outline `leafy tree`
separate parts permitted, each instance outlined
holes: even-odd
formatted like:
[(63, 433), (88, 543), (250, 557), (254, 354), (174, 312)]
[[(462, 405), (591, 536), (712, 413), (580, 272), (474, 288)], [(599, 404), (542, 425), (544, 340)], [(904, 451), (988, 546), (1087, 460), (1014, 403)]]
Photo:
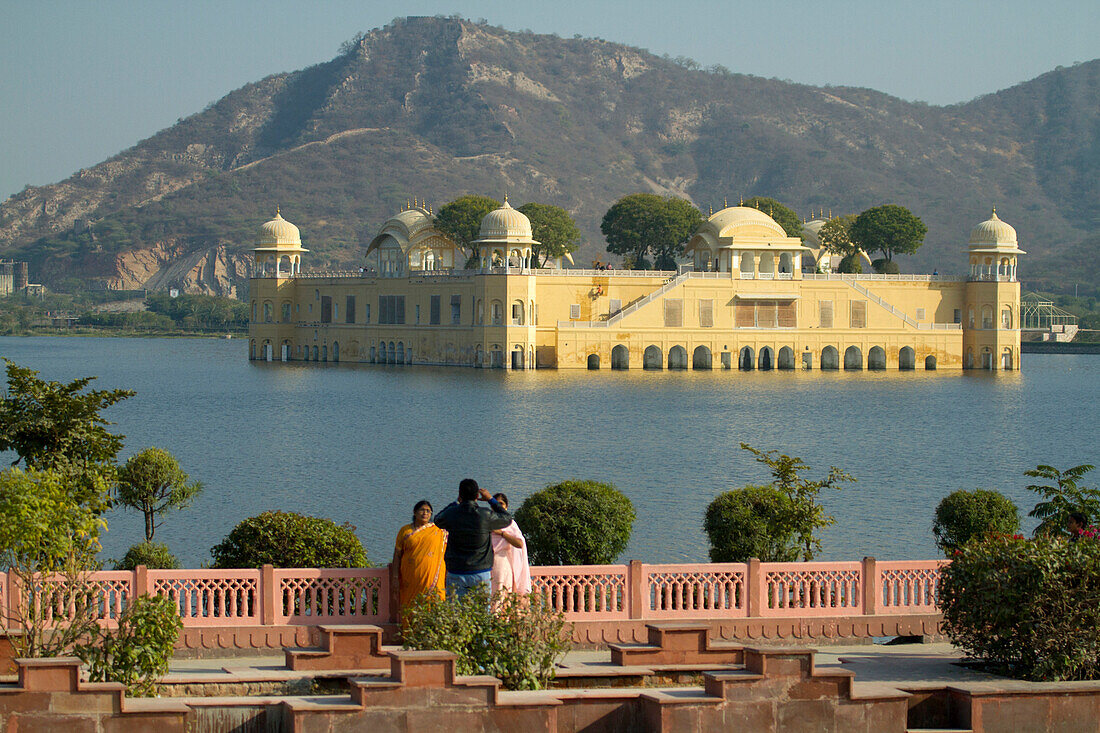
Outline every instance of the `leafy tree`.
[(887, 260), (891, 260), (895, 254), (913, 254), (922, 245), (927, 229), (923, 222), (906, 208), (898, 205), (890, 204), (865, 210), (857, 216), (850, 229), (851, 240), (861, 249), (866, 252), (880, 251)]
[(531, 563), (538, 565), (575, 565), (611, 563), (621, 554), (629, 540), (636, 514), (631, 501), (611, 485), (592, 481), (571, 480), (550, 486), (529, 496), (514, 514), (515, 520), (525, 534)]
[(741, 443), (741, 448), (750, 452), (771, 471), (773, 478), (772, 485), (792, 500), (799, 509), (795, 530), (798, 542), (802, 548), (802, 560), (809, 562), (820, 549), (821, 544), (815, 532), (835, 523), (835, 518), (825, 513), (824, 509), (815, 501), (823, 489), (840, 489), (841, 482), (854, 482), (855, 478), (835, 466), (831, 466), (825, 478), (815, 481), (807, 480), (801, 474), (810, 467), (797, 457), (791, 457), (774, 450), (765, 452), (754, 448), (745, 443)]
[(651, 255), (655, 264), (659, 269), (674, 269), (677, 257), (683, 254), (683, 246), (702, 222), (702, 214), (689, 202), (680, 198), (663, 198), (654, 194), (631, 194), (618, 200), (606, 213), (601, 223), (601, 230), (607, 241), (607, 251), (624, 257), (624, 263), (639, 269), (648, 269)]
[(445, 234), (470, 257), (476, 253), (473, 243), (479, 236), (481, 221), (487, 214), (501, 206), (500, 202), (489, 197), (477, 195), (467, 195), (458, 198), (442, 206), (434, 218), (435, 227)]
[(145, 541), (151, 543), (156, 528), (163, 523), (156, 521), (157, 517), (172, 509), (185, 509), (202, 490), (201, 482), (190, 482), (188, 474), (181, 469), (177, 460), (169, 452), (152, 446), (129, 458), (118, 474), (118, 500), (125, 506), (143, 513), (145, 521)]
[(933, 528), (936, 544), (945, 555), (949, 555), (974, 538), (979, 538), (995, 533), (1012, 535), (1019, 530), (1018, 508), (1010, 499), (999, 492), (979, 489), (974, 491), (958, 490), (945, 497), (936, 507)]
[(819, 240), (827, 252), (844, 257), (858, 253), (858, 248), (852, 241), (850, 235), (850, 228), (856, 219), (856, 215), (845, 215), (831, 218), (822, 225), (818, 233)]
[(798, 560), (797, 527), (803, 508), (786, 494), (770, 485), (749, 485), (742, 488), (719, 494), (708, 506), (705, 514), (704, 529), (710, 541), (710, 558), (712, 562), (744, 562), (753, 557), (766, 562), (788, 562)]
[(547, 260), (553, 257), (559, 257), (576, 250), (581, 237), (580, 232), (572, 218), (566, 210), (557, 206), (531, 202), (523, 205), (518, 210), (530, 219), (533, 232), (533, 238), (540, 243), (534, 250), (535, 261), (538, 267), (544, 266)]
[(1037, 503), (1028, 516), (1039, 519), (1040, 523), (1035, 531), (1035, 535), (1064, 535), (1069, 517), (1076, 512), (1083, 514), (1090, 523), (1100, 516), (1100, 489), (1088, 488), (1079, 485), (1079, 480), (1095, 468), (1092, 464), (1082, 464), (1062, 472), (1049, 465), (1038, 465), (1035, 469), (1023, 472), (1026, 476), (1054, 481), (1055, 485), (1028, 485), (1027, 489), (1040, 495), (1045, 500)]
[(73, 490), (78, 502), (84, 497), (93, 502), (97, 499), (97, 484), (100, 479), (113, 480), (117, 455), (122, 446), (124, 436), (111, 433), (105, 428), (110, 424), (100, 415), (102, 410), (136, 393), (130, 390), (84, 390), (95, 377), (80, 378), (66, 384), (38, 379), (38, 372), (4, 359), (7, 373), (7, 392), (0, 400), (0, 451), (10, 450), (18, 454), (13, 466), (21, 461), (30, 468), (59, 471), (74, 477)]
[(760, 196), (755, 196), (743, 201), (742, 205), (755, 208), (767, 214), (782, 227), (788, 236), (801, 238), (803, 229), (802, 218), (791, 209), (782, 203), (772, 198)]
[(140, 595), (127, 605), (119, 619), (117, 629), (102, 629), (93, 642), (77, 646), (76, 653), (89, 668), (89, 679), (94, 682), (114, 681), (124, 684), (130, 696), (152, 697), (155, 693), (160, 679), (167, 671), (182, 624), (177, 603), (166, 595)]
[(882, 274), (898, 274), (900, 269), (897, 263), (891, 260), (884, 258), (878, 258), (871, 262), (872, 269), (877, 273)]
[[(40, 574), (49, 574), (59, 578), (57, 582), (42, 587), (38, 593), (26, 592), (19, 594), (19, 602), (6, 613), (6, 626), (21, 627), (24, 633), (11, 638), (17, 653), (25, 657), (57, 656), (71, 650), (76, 642), (98, 628), (98, 590), (90, 581), (89, 574), (95, 566), (95, 556), (100, 548), (98, 537), (107, 524), (99, 515), (107, 508), (108, 486), (100, 475), (90, 474), (82, 501), (76, 501), (70, 487), (71, 475), (53, 470), (11, 468), (0, 473), (0, 567), (6, 567), (15, 573), (23, 589), (36, 588), (35, 578)], [(61, 621), (50, 617), (54, 608), (70, 609)]]
[(329, 519), (306, 516), (294, 512), (268, 511), (240, 522), (223, 540), (211, 550), (215, 568), (257, 568), (267, 564), (286, 568), (353, 568), (370, 566), (361, 543), (355, 534), (355, 527), (347, 523), (340, 525)]

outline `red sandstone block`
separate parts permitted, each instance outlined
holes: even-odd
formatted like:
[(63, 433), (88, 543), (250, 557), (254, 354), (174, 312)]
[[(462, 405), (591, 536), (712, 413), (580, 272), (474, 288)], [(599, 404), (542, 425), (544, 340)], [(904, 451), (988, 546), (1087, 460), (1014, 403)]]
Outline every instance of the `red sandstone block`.
[[(119, 714), (121, 710), (122, 694), (121, 688), (107, 691), (83, 692), (72, 693), (66, 692), (51, 692), (48, 707), (48, 711), (60, 714), (97, 714), (109, 716)], [(117, 687), (122, 688), (122, 684)]]
[(884, 701), (864, 702), (838, 701), (834, 706), (835, 725), (838, 732), (851, 733), (903, 733), (907, 730), (908, 704), (906, 700), (882, 700)]
[(11, 638), (8, 633), (0, 632), (0, 675), (13, 675), (17, 674), (17, 666), (15, 662), (17, 655)]
[(776, 704), (776, 730), (785, 733), (809, 733), (830, 732), (836, 730), (835, 719), (835, 709), (832, 701), (823, 700), (813, 701), (781, 701)]
[(1019, 731), (1051, 731), (1051, 709), (1048, 697), (1013, 696), (984, 696), (972, 698), (974, 702), (974, 714), (972, 720), (973, 733), (1007, 733)]
[(557, 729), (563, 731), (581, 731), (597, 733), (604, 731), (630, 731), (644, 729), (643, 722), (644, 717), (634, 704), (624, 704), (622, 700), (594, 700), (570, 699), (563, 702), (562, 706), (556, 710), (557, 720)]
[(728, 703), (722, 706), (721, 715), (721, 726), (706, 727), (705, 730), (723, 730), (759, 733), (775, 733), (776, 715), (774, 701), (748, 701), (746, 702)]
[[(497, 708), (492, 710), (486, 723), (486, 729), (494, 731), (513, 733), (555, 733), (559, 730), (556, 707), (549, 707)], [(599, 733), (601, 728), (595, 727), (590, 729), (592, 733)], [(581, 728), (570, 728), (569, 730), (579, 731)]]
[(19, 687), (29, 691), (74, 691), (78, 688), (80, 665), (80, 660), (68, 657), (57, 657), (48, 659), (24, 659), (16, 660), (18, 668)]
[(817, 677), (799, 681), (790, 686), (788, 693), (789, 697), (793, 699), (810, 700), (826, 698), (831, 699), (836, 699), (848, 696), (848, 689), (849, 677), (830, 676), (828, 677)]
[(103, 733), (188, 733), (187, 716), (183, 714), (162, 715), (158, 714), (125, 714), (103, 720)]
[(51, 696), (50, 692), (29, 692), (13, 689), (0, 691), (0, 716), (22, 713), (48, 710)]
[(46, 712), (39, 714), (21, 714), (8, 719), (6, 730), (15, 733), (97, 733), (98, 721), (96, 717), (56, 716)]
[[(294, 733), (416, 733), (416, 729), (412, 728), (408, 725), (406, 712), (402, 711), (367, 711), (355, 715), (331, 714), (328, 721), (332, 727), (320, 728), (303, 728), (299, 730), (294, 730)], [(442, 733), (459, 733), (460, 729), (456, 728)]]
[(499, 729), (492, 723), (486, 711), (465, 711), (457, 709), (448, 710), (423, 710), (407, 711), (405, 718), (406, 729), (409, 733), (424, 731), (460, 731), (464, 733), (488, 733)]

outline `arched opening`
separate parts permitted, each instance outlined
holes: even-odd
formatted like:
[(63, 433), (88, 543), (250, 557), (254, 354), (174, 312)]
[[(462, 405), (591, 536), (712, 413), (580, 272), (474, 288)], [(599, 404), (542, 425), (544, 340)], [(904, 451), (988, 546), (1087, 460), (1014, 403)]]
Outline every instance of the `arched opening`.
[(925, 370), (936, 370), (937, 366), (937, 361), (935, 355), (930, 355), (925, 358)]
[(807, 350), (802, 353), (802, 366), (803, 370), (812, 370), (813, 366), (813, 353)]
[(1013, 357), (1011, 348), (1006, 347), (1002, 354), (1001, 365), (1001, 369), (1006, 370), (1013, 370)]
[(523, 300), (516, 300), (512, 305), (512, 312), (511, 317), (513, 326), (521, 326), (525, 325), (525, 306)]
[(615, 370), (624, 370), (629, 369), (629, 349), (624, 345), (620, 344), (613, 347), (611, 354), (611, 368)]
[(989, 347), (983, 347), (981, 354), (981, 368), (985, 370), (991, 370), (994, 368), (993, 357), (993, 353)]
[(1012, 310), (1009, 308), (1003, 308), (1001, 316), (1001, 328), (1006, 329), (1011, 329), (1013, 320), (1012, 315)]
[(692, 358), (692, 365), (693, 369), (702, 370), (708, 370), (712, 368), (712, 354), (709, 348), (701, 345), (694, 350)]
[(282, 343), (281, 347), (280, 360), (286, 362), (290, 360), (291, 356), (291, 345), (289, 340), (287, 340)]
[(742, 278), (746, 279), (750, 279), (753, 277), (755, 262), (755, 255), (750, 252), (743, 252), (740, 257), (740, 273)]
[(845, 370), (862, 370), (863, 366), (862, 353), (859, 347), (853, 345), (847, 348), (844, 354), (844, 361), (843, 365)]
[(765, 279), (774, 277), (775, 265), (775, 256), (771, 253), (765, 252), (760, 254), (758, 270), (761, 278)]
[(663, 368), (663, 357), (662, 350), (657, 345), (650, 345), (645, 350), (643, 354), (643, 368), (649, 370), (659, 370)]
[(328, 348), (327, 343), (326, 345), (322, 345), (321, 350), (321, 361), (326, 362), (328, 361)]
[(252, 301), (251, 308), (251, 320), (256, 323), (257, 320), (257, 305), (256, 301)]
[(249, 344), (249, 360), (256, 360), (256, 344), (255, 340), (251, 340)]
[(968, 347), (964, 360), (964, 369), (973, 369), (975, 365), (973, 348)]
[(752, 371), (755, 367), (755, 351), (750, 347), (746, 346), (740, 349), (738, 363), (739, 369), (745, 371)]
[(475, 348), (474, 352), (473, 363), (475, 367), (482, 367), (484, 363), (484, 353), (481, 344), (478, 344)]
[(779, 268), (778, 270), (780, 274), (788, 274), (793, 272), (793, 260), (791, 252), (784, 252), (780, 254), (779, 264)]
[(682, 370), (687, 369), (688, 362), (686, 349), (680, 345), (676, 345), (669, 350), (668, 357), (668, 368), (671, 370)]
[(399, 341), (396, 345), (395, 362), (397, 364), (403, 364), (405, 360), (405, 347), (403, 343)]
[(993, 329), (994, 326), (993, 321), (993, 307), (986, 305), (981, 308), (982, 325), (982, 329)]
[(271, 302), (263, 302), (263, 319), (265, 323), (269, 323), (273, 322), (273, 307)]
[(881, 371), (886, 369), (886, 352), (881, 346), (874, 346), (869, 350), (867, 367), (871, 370)]
[(823, 348), (820, 359), (820, 368), (823, 370), (835, 370), (839, 369), (839, 353), (837, 348), (831, 345)]
[(492, 325), (503, 325), (503, 303), (497, 299), (491, 302), (491, 313)]
[(340, 358), (340, 346), (338, 342), (334, 341), (333, 346), (333, 362), (339, 362)]
[(793, 349), (787, 346), (783, 346), (778, 352), (777, 365), (778, 369), (783, 370), (793, 370), (795, 367), (795, 361)]
[(600, 367), (600, 358), (598, 354), (593, 353), (587, 356), (587, 370), (598, 370)]
[(916, 360), (915, 351), (912, 347), (905, 346), (899, 350), (898, 367), (901, 370), (911, 370), (915, 369), (915, 364)]
[(503, 369), (504, 367), (504, 350), (498, 345), (494, 344), (490, 352), (490, 368)]
[(270, 342), (265, 340), (262, 345), (263, 353), (263, 359), (269, 362), (273, 360), (272, 345)]
[(765, 371), (773, 369), (774, 365), (774, 354), (772, 348), (768, 346), (766, 346), (760, 349), (758, 362), (760, 370)]
[(307, 346), (303, 346), (305, 347), (300, 346), (299, 349), (303, 354), (303, 361), (310, 361), (310, 348)]
[(484, 301), (478, 298), (477, 303), (476, 314), (477, 322), (480, 326), (484, 324)]
[(369, 363), (376, 363), (376, 346), (372, 345), (369, 351)]
[(290, 258), (286, 255), (282, 255), (279, 259), (277, 265), (277, 274), (293, 274), (290, 262)]
[(396, 344), (392, 341), (388, 343), (386, 363), (389, 364), (396, 364)]
[(523, 370), (525, 367), (525, 352), (523, 346), (516, 344), (511, 351), (511, 369), (516, 370)]

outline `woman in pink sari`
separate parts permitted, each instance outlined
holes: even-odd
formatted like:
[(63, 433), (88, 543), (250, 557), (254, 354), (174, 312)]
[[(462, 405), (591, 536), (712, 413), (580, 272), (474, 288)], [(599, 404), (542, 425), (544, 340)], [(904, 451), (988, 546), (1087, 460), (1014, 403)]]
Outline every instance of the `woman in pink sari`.
[(431, 591), (437, 593), (440, 598), (444, 597), (445, 572), (444, 555), (447, 542), (447, 532), (432, 524), (433, 508), (429, 502), (422, 500), (415, 505), (412, 524), (402, 527), (397, 536), (391, 570), (392, 575), (391, 582), (398, 597), (399, 609), (403, 609), (419, 595)]
[[(524, 595), (531, 593), (532, 585), (525, 538), (514, 520), (509, 526), (499, 530), (494, 530), (491, 538), (494, 555), (494, 562), (491, 574), (493, 592), (504, 590)], [(508, 506), (507, 497), (502, 493), (497, 493), (493, 498), (507, 510)]]

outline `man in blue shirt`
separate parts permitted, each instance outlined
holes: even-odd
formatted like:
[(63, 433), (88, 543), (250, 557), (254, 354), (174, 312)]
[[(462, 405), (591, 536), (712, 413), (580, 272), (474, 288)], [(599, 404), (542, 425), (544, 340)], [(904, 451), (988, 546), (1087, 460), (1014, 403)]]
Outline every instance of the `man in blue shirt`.
[[(493, 560), (491, 534), (493, 530), (502, 529), (511, 524), (513, 518), (486, 490), (480, 488), (475, 480), (467, 478), (460, 482), (458, 500), (445, 508), (435, 516), (434, 523), (449, 533), (444, 559), (446, 566), (446, 596), (459, 598), (479, 584), (489, 585)], [(478, 500), (487, 501), (488, 507), (478, 506)]]

